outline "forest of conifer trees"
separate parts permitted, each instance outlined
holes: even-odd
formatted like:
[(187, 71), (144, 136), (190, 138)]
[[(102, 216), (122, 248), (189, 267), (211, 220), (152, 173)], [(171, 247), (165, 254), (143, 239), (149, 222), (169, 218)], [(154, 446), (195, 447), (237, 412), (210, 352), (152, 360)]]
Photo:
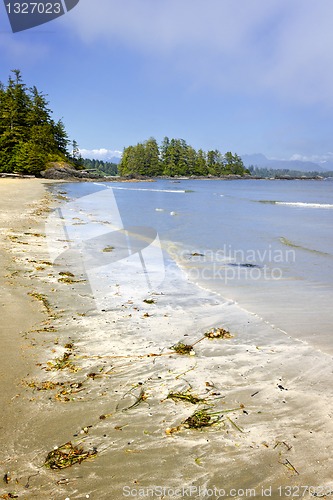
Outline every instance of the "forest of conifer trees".
[(39, 175), (46, 167), (49, 162), (69, 162), (75, 166), (75, 157), (71, 156), (68, 150), (70, 142), (62, 120), (54, 121), (51, 116), (52, 112), (48, 107), (48, 102), (45, 95), (39, 91), (36, 87), (28, 88), (23, 81), (19, 70), (13, 70), (6, 85), (0, 82), (0, 172), (12, 172), (22, 174)]
[(224, 154), (217, 150), (212, 150), (205, 153), (201, 148), (197, 151), (182, 139), (170, 139), (166, 136), (161, 145), (158, 145), (156, 139), (151, 138), (146, 141), (135, 146), (130, 146), (124, 149), (122, 159), (119, 166), (119, 173), (123, 176), (136, 176), (138, 175), (150, 177), (163, 176), (211, 176), (218, 177), (230, 175), (238, 175), (243, 176), (250, 173), (245, 167), (239, 155), (228, 152)]

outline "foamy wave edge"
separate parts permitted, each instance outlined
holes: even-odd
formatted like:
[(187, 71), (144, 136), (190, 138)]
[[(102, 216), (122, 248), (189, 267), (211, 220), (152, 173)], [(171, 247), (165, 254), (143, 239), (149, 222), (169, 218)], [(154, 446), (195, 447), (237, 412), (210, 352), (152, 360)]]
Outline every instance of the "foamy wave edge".
[(305, 208), (318, 208), (329, 209), (333, 209), (333, 204), (312, 203), (298, 202), (278, 202), (278, 201), (274, 203), (277, 205), (291, 206)]

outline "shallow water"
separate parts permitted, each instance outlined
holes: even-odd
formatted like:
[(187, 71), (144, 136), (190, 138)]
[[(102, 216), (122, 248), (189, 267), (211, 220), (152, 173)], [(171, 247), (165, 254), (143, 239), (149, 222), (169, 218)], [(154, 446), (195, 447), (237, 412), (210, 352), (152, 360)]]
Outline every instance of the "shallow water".
[[(179, 181), (160, 180), (154, 183), (109, 183), (65, 184), (71, 201), (62, 208), (63, 225), (74, 244), (76, 254), (86, 270), (100, 309), (107, 308), (109, 301), (108, 295), (116, 284), (125, 287), (143, 296), (150, 290), (158, 290), (168, 279), (168, 274), (176, 262), (186, 273), (178, 275), (178, 288), (188, 280), (209, 291), (219, 294), (221, 298), (234, 300), (242, 307), (295, 338), (301, 339), (326, 352), (333, 352), (332, 322), (333, 282), (333, 183), (329, 181), (209, 181), (189, 180)], [(100, 254), (108, 245), (113, 248), (110, 253)], [(70, 249), (62, 247), (54, 253)]]

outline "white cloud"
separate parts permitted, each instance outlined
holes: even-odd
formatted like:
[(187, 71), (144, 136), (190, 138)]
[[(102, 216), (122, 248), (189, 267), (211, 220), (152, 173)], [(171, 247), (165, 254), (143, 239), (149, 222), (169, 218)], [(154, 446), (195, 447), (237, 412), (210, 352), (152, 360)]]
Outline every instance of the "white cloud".
[(111, 159), (112, 158), (116, 157), (117, 158), (121, 158), (122, 154), (122, 152), (117, 150), (112, 150), (104, 148), (99, 148), (101, 149), (80, 149), (80, 154), (81, 154), (83, 158), (97, 159), (106, 161)]
[(91, 0), (82, 0), (66, 21), (75, 27), (85, 42), (101, 40), (114, 46), (131, 48), (149, 58), (155, 58), (155, 65), (151, 64), (150, 71), (164, 71), (167, 76), (187, 75), (189, 88), (212, 85), (224, 91), (241, 91), (258, 95), (264, 91), (290, 101), (313, 104), (319, 102), (333, 106), (333, 74), (331, 62), (333, 55), (333, 32), (331, 25), (333, 14), (333, 2), (329, 0), (314, 1), (310, 0), (253, 0), (249, 1), (221, 0), (125, 0), (100, 0), (92, 5)]
[(333, 152), (327, 152), (329, 153), (318, 155), (311, 155), (293, 154), (290, 158), (290, 160), (307, 161), (313, 162), (316, 163), (325, 163), (328, 161), (333, 161)]

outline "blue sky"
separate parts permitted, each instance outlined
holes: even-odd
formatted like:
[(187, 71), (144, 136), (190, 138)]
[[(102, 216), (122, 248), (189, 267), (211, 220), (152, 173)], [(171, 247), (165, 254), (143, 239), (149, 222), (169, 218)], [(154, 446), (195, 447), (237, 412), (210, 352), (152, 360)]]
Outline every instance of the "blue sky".
[(165, 136), (183, 138), (196, 148), (228, 150), (241, 154), (261, 152), (272, 158), (286, 159), (293, 158), (318, 161), (333, 158), (333, 29), (333, 1), (327, 0), (80, 0), (79, 4), (66, 15), (42, 26), (12, 35), (3, 2), (0, 6), (0, 81), (6, 82), (11, 69), (20, 68), (27, 85), (34, 85), (47, 94), (56, 119), (62, 118), (71, 137), (76, 139), (86, 156), (106, 158), (127, 146), (154, 136), (159, 142)]

